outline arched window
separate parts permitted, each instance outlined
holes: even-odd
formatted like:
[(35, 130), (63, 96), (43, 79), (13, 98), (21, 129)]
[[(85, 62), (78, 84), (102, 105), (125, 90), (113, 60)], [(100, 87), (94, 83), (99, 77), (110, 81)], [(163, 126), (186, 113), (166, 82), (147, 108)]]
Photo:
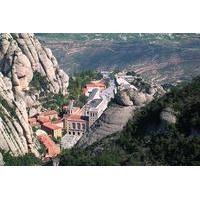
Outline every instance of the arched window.
[(78, 132), (78, 135), (80, 135), (80, 132)]
[(73, 132), (73, 135), (75, 135), (75, 132)]
[(71, 132), (69, 131), (70, 136), (71, 134)]
[(76, 129), (76, 125), (77, 124), (73, 123), (72, 124), (73, 129)]

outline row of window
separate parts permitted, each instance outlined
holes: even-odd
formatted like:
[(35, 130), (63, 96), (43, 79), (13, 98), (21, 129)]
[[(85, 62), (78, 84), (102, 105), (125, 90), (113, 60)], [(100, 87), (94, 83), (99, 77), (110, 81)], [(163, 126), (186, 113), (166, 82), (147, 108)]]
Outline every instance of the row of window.
[[(73, 132), (69, 131), (69, 135), (74, 134), (72, 135), (76, 135), (76, 133), (77, 132)], [(77, 134), (80, 135), (82, 133), (78, 132)], [(83, 132), (82, 134), (84, 134)]]
[[(75, 129), (79, 129), (80, 131), (81, 127), (81, 124), (79, 123), (72, 123), (72, 128)], [(85, 128), (85, 124), (82, 124), (82, 129), (84, 129), (85, 131), (86, 126)]]
[(97, 113), (90, 113), (90, 117), (96, 117), (97, 115)]

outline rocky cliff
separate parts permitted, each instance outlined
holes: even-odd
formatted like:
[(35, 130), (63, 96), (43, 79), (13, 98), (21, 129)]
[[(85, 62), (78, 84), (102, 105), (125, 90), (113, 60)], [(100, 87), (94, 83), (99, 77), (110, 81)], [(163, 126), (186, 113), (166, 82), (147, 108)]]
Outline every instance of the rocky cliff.
[(101, 140), (103, 138), (116, 132), (121, 131), (128, 121), (133, 115), (134, 107), (132, 106), (123, 106), (116, 104), (112, 104), (102, 115), (86, 134), (79, 140), (76, 146), (77, 147), (85, 148), (86, 147), (92, 144), (97, 141)]
[[(38, 95), (39, 91), (30, 92), (30, 83), (34, 76), (35, 72), (39, 73), (42, 77), (48, 81), (48, 90), (46, 92), (67, 94), (68, 81), (69, 79), (66, 73), (59, 68), (57, 61), (53, 55), (51, 50), (41, 45), (34, 34), (15, 34), (8, 34), (4, 33), (0, 35), (0, 149), (11, 151), (14, 156), (22, 155), (28, 152), (31, 152), (38, 156), (36, 139), (34, 137), (31, 127), (29, 126), (28, 119), (29, 115), (28, 110), (34, 109), (37, 105), (38, 109), (42, 108), (38, 99)], [(36, 113), (37, 109), (33, 111)]]
[(134, 110), (137, 110), (151, 102), (153, 100), (165, 94), (165, 90), (160, 85), (156, 84), (157, 85), (144, 82), (144, 80), (140, 77), (137, 81), (136, 78), (138, 77), (136, 73), (133, 80), (131, 83), (133, 87), (126, 88), (118, 87), (118, 92), (115, 96), (115, 101), (102, 115), (95, 123), (85, 135), (80, 139), (76, 145), (78, 147), (84, 148), (114, 133), (122, 131), (126, 125), (129, 119), (131, 119), (134, 115)]

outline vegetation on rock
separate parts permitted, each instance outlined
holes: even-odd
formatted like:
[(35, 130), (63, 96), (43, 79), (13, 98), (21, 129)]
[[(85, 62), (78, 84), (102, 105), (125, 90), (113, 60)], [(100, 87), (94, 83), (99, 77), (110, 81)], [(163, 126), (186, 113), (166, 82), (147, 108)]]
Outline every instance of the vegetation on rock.
[[(177, 87), (158, 100), (156, 100), (146, 106), (141, 110), (137, 112), (133, 119), (129, 121), (129, 122), (122, 132), (109, 136), (85, 149), (75, 149), (63, 151), (60, 164), (63, 165), (200, 165), (200, 86), (200, 77), (194, 79), (191, 83), (185, 86), (181, 86)], [(161, 111), (166, 107), (170, 107), (176, 111), (177, 121), (175, 124), (170, 124), (162, 129), (160, 115)]]
[(8, 152), (2, 151), (3, 158), (5, 163), (5, 166), (33, 166), (40, 165), (42, 164), (40, 159), (35, 157), (33, 154), (29, 153), (22, 156), (14, 157)]
[(40, 73), (36, 71), (33, 72), (33, 77), (30, 83), (29, 84), (30, 88), (32, 89), (36, 89), (38, 91), (45, 91), (49, 90), (49, 86), (50, 82), (48, 81), (46, 76), (42, 76), (41, 73)]

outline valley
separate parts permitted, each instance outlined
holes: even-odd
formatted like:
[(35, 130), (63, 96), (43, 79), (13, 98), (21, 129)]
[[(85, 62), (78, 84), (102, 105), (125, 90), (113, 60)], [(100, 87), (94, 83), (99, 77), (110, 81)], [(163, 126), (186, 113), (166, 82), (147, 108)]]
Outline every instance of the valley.
[(124, 34), (120, 33), (112, 34), (91, 34), (87, 33), (79, 34), (29, 34), (1, 33), (0, 39), (0, 165), (7, 165), (154, 165), (195, 165), (199, 163), (199, 97), (200, 51), (200, 34)]
[(67, 73), (73, 73), (80, 70), (83, 71), (89, 69), (93, 70), (96, 69), (128, 69), (135, 70), (147, 79), (156, 81), (162, 84), (169, 83), (175, 83), (178, 81), (187, 81), (200, 73), (200, 67), (199, 63), (200, 59), (199, 47), (200, 41), (198, 34), (63, 34), (60, 37), (55, 34), (39, 34), (38, 37), (45, 45), (52, 49), (53, 52), (57, 58), (60, 65)]

